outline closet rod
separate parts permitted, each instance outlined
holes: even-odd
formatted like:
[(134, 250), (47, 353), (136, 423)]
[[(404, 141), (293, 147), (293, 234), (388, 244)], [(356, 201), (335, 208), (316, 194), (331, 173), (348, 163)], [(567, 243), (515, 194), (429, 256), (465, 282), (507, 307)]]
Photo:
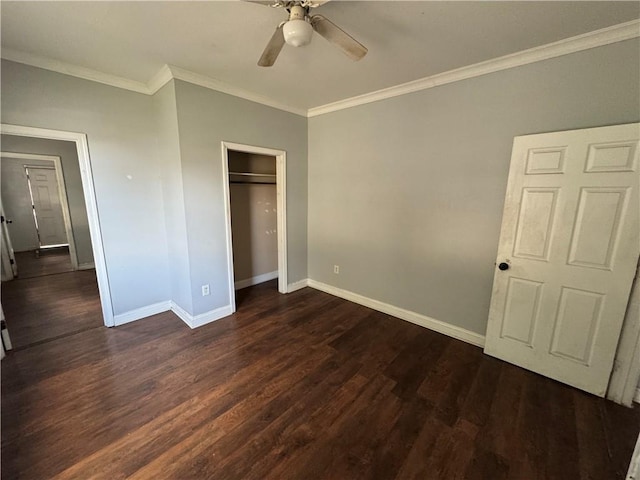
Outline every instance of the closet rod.
[(260, 177), (276, 177), (276, 174), (270, 174), (256, 173), (236, 172), (229, 172), (229, 175), (251, 176)]
[(231, 181), (228, 183), (233, 184), (237, 184), (256, 185), (276, 185), (276, 182), (269, 182), (241, 181)]

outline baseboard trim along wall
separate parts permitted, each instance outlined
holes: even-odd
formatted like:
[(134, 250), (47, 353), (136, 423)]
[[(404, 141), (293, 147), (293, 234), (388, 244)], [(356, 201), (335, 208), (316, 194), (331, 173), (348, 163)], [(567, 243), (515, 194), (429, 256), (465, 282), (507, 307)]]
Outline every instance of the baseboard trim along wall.
[(154, 315), (168, 311), (172, 311), (176, 315), (192, 329), (199, 327), (214, 321), (232, 314), (232, 309), (231, 304), (205, 313), (194, 316), (190, 314), (172, 301), (164, 301), (133, 310), (114, 316), (115, 327)]
[(236, 281), (234, 284), (235, 290), (243, 289), (247, 287), (265, 282), (273, 279), (278, 278), (278, 270), (270, 272), (256, 276), (247, 279)]
[(89, 262), (91, 263), (87, 263), (79, 264), (78, 266), (78, 270), (86, 270), (95, 269), (95, 263), (93, 262)]
[(287, 293), (291, 293), (306, 287), (308, 286), (308, 279), (304, 279), (290, 284), (288, 284), (287, 289)]
[(388, 304), (345, 290), (310, 279), (308, 279), (308, 286), (321, 291), (393, 316), (443, 334), (466, 342), (480, 347), (484, 347), (485, 341), (485, 336), (426, 316), (418, 313), (403, 309), (399, 307)]
[(171, 309), (171, 301), (164, 301), (136, 309), (114, 316), (114, 322), (115, 326), (118, 326), (167, 311)]
[(640, 388), (639, 386), (636, 390), (634, 397), (634, 402), (639, 403), (640, 405)]
[(230, 315), (233, 313), (231, 304), (194, 316), (190, 314), (173, 302), (170, 302), (170, 310), (174, 313), (192, 329), (199, 327), (217, 320)]
[[(304, 279), (288, 285), (288, 293), (294, 292), (307, 286), (398, 318), (457, 339), (484, 348), (485, 336), (454, 325), (449, 324), (418, 313), (407, 310), (366, 297), (359, 294), (310, 279)], [(173, 301), (166, 301), (136, 309), (114, 317), (116, 327), (117, 326), (170, 310), (192, 329), (202, 326), (232, 314), (232, 305), (227, 305), (195, 316), (190, 314)], [(640, 403), (640, 387), (636, 392), (634, 400)]]

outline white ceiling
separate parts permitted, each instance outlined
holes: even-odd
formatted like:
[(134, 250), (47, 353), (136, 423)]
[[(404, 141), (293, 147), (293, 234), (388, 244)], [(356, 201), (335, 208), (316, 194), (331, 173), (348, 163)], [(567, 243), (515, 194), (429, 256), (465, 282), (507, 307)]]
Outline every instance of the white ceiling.
[(256, 62), (278, 23), (286, 18), (283, 10), (240, 1), (186, 2), (91, 2), (15, 2), (2, 0), (1, 5), (1, 49), (27, 53), (146, 83), (167, 63), (302, 110), (407, 82), (639, 18), (640, 2), (554, 2), (512, 2), (332, 1), (316, 9), (368, 47), (369, 54), (359, 62), (353, 62), (316, 33), (310, 46), (297, 48), (285, 46), (273, 68), (257, 67)]

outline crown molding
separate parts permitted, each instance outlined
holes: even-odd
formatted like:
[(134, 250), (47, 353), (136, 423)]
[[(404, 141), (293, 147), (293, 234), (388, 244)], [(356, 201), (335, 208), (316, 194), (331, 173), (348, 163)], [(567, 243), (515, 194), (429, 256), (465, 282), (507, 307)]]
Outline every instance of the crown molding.
[(1, 57), (7, 60), (40, 68), (104, 84), (123, 89), (145, 94), (149, 93), (148, 87), (145, 83), (83, 67), (48, 58), (33, 54), (2, 47)]
[(423, 90), (512, 68), (521, 66), (581, 51), (635, 38), (640, 36), (640, 20), (634, 20), (548, 44), (467, 66), (391, 87), (327, 104), (309, 109), (307, 113), (307, 117), (313, 117), (341, 110)]
[(640, 37), (640, 20), (634, 20), (508, 55), (452, 70), (391, 87), (352, 97), (309, 109), (298, 108), (278, 102), (258, 94), (225, 83), (218, 80), (171, 65), (163, 65), (155, 75), (146, 83), (141, 82), (44, 57), (3, 47), (1, 53), (2, 58), (8, 60), (45, 69), (99, 83), (148, 95), (153, 95), (169, 81), (176, 79), (305, 117), (313, 117), (439, 86), (549, 59), (634, 38)]
[(153, 95), (165, 85), (173, 79), (172, 73), (168, 65), (164, 64), (158, 71), (147, 83), (148, 94)]
[(169, 68), (174, 79), (180, 80), (206, 88), (241, 98), (302, 116), (307, 116), (307, 110), (293, 107), (270, 99), (260, 95), (222, 82), (206, 76), (202, 75), (171, 65), (167, 68)]
[(11, 49), (3, 48), (0, 55), (4, 59), (95, 82), (148, 95), (153, 95), (167, 83), (173, 79), (177, 79), (219, 92), (224, 93), (302, 116), (306, 117), (307, 109), (296, 108), (270, 99), (260, 95), (222, 82), (218, 80), (171, 65), (163, 65), (153, 77), (146, 83), (141, 82), (83, 67), (36, 55)]

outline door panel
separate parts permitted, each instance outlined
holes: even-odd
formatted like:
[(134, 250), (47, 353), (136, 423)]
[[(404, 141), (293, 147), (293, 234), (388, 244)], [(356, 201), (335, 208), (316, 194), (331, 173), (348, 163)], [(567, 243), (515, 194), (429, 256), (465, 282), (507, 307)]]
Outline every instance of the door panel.
[(517, 137), (514, 142), (497, 262), (509, 264), (508, 270), (496, 270), (484, 352), (601, 396), (606, 390), (640, 250), (638, 152), (639, 124), (626, 125)]
[(572, 265), (611, 270), (611, 262), (615, 247), (618, 243), (620, 226), (620, 220), (623, 216), (627, 196), (628, 188), (588, 188), (581, 188), (578, 206), (577, 218), (574, 227), (568, 263)]
[(522, 196), (520, 214), (518, 220), (514, 252), (514, 256), (547, 261), (553, 232), (552, 232), (558, 189), (554, 188), (524, 188)]
[(602, 301), (605, 295), (595, 292), (590, 292), (562, 286), (558, 311), (555, 321), (553, 338), (550, 353), (588, 366), (590, 363), (595, 331), (599, 325), (602, 315)]
[(510, 277), (507, 288), (505, 314), (503, 318), (501, 336), (505, 338), (509, 338), (520, 342), (528, 346), (532, 345), (534, 328), (538, 318), (539, 304), (543, 283), (514, 277)]

